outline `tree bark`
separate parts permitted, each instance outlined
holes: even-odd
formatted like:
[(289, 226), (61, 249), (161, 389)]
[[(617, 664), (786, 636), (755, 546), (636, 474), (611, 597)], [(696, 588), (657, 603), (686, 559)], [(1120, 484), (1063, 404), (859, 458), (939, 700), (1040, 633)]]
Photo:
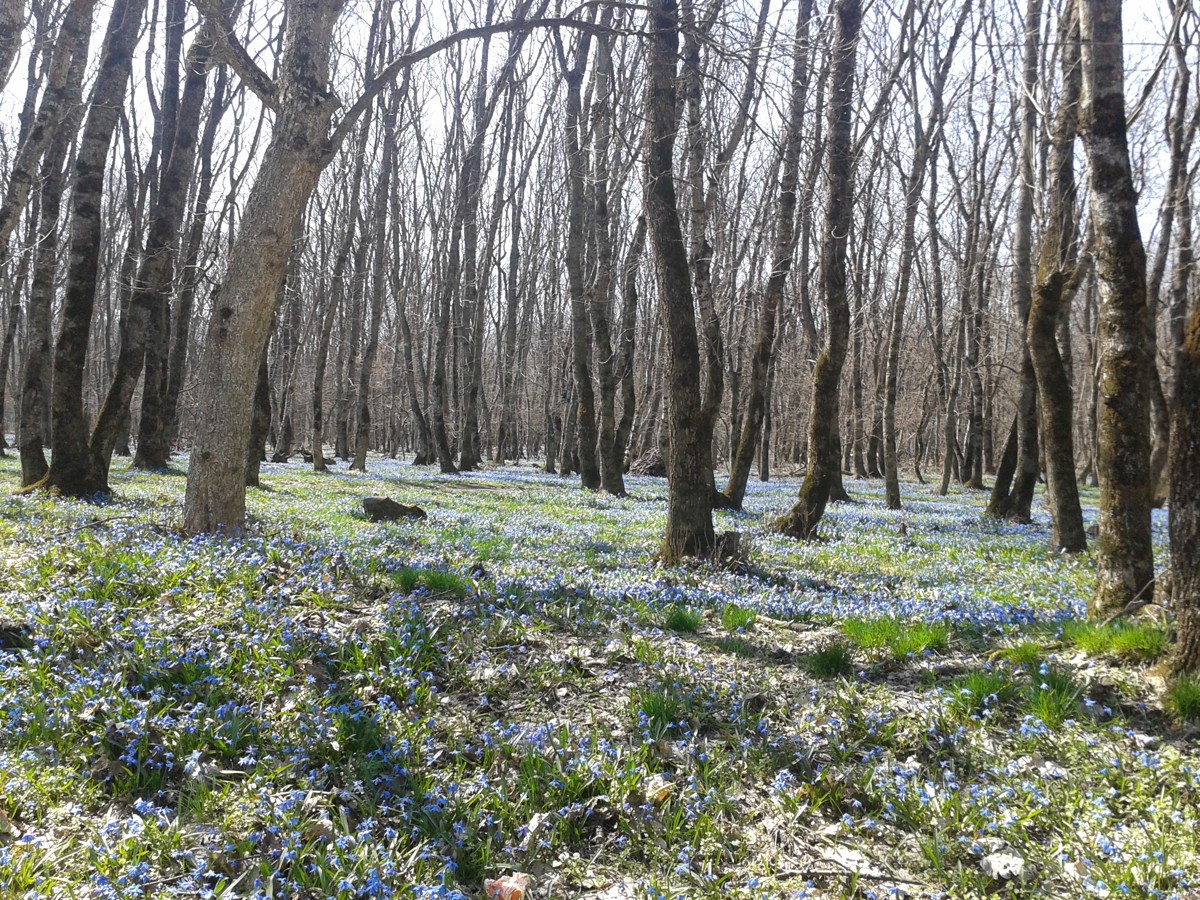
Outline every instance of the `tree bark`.
[(790, 272), (796, 245), (796, 212), (803, 130), (803, 116), (808, 84), (808, 32), (812, 11), (812, 0), (802, 0), (793, 51), (792, 88), (786, 126), (777, 205), (776, 228), (771, 270), (761, 305), (741, 430), (731, 464), (725, 493), (734, 509), (741, 509), (769, 401), (767, 390), (770, 365), (775, 342), (778, 313)]
[(678, 125), (676, 72), (680, 15), (675, 0), (651, 0), (649, 12), (650, 42), (645, 100), (644, 181), (645, 214), (653, 253), (663, 329), (666, 334), (669, 450), (668, 469), (669, 482), (667, 524), (660, 556), (669, 563), (686, 556), (705, 557), (715, 545), (712, 516), (712, 427), (704, 417), (699, 387), (701, 380), (700, 350), (687, 249), (681, 226), (674, 181), (673, 152)]
[(1047, 493), (1052, 519), (1051, 545), (1069, 552), (1083, 552), (1087, 545), (1075, 472), (1073, 386), (1056, 337), (1059, 322), (1065, 314), (1085, 272), (1077, 259), (1078, 228), (1074, 168), (1074, 147), (1078, 126), (1078, 105), (1081, 87), (1077, 6), (1072, 1), (1063, 14), (1059, 30), (1063, 77), (1062, 93), (1053, 132), (1049, 168), (1050, 183), (1049, 222), (1041, 245), (1035, 288), (1028, 316), (1026, 337), (1036, 377), (1046, 461)]
[(1200, 305), (1192, 312), (1176, 361), (1176, 376), (1174, 388), (1174, 419), (1171, 431), (1169, 518), (1169, 533), (1173, 575), (1173, 601), (1177, 615), (1178, 642), (1174, 663), (1179, 670), (1200, 675)]
[(199, 371), (196, 431), (184, 503), (184, 530), (191, 532), (241, 533), (245, 525), (244, 448), (249, 446), (252, 409), (258, 369), (289, 256), (305, 208), (329, 153), (329, 123), (337, 102), (326, 92), (333, 27), (341, 8), (341, 0), (299, 0), (288, 19), (279, 83), (274, 93), (279, 107), (271, 139), (247, 201), (242, 224), (230, 250), (227, 271), (210, 321)]
[[(208, 68), (214, 40), (204, 31), (192, 46), (186, 59), (186, 78), (176, 118), (175, 134), (164, 137), (163, 155), (166, 163), (149, 217), (146, 245), (134, 280), (114, 374), (88, 444), (107, 484), (107, 470), (138, 381), (149, 353), (156, 361), (163, 358), (170, 297), (179, 249), (179, 238), (194, 167)], [(161, 366), (147, 368), (143, 397), (161, 397)]]
[(823, 515), (840, 461), (836, 453), (838, 430), (837, 409), (838, 387), (849, 341), (849, 308), (846, 285), (846, 256), (853, 204), (853, 152), (851, 142), (852, 110), (857, 41), (861, 22), (860, 0), (837, 0), (834, 9), (837, 27), (833, 41), (828, 136), (826, 148), (826, 176), (828, 189), (822, 247), (820, 277), (827, 319), (825, 341), (813, 373), (808, 433), (808, 456), (806, 472), (796, 503), (777, 524), (783, 534), (802, 539), (812, 538)]
[(65, 495), (78, 497), (108, 492), (107, 469), (89, 446), (83, 399), (84, 370), (99, 276), (100, 251), (103, 227), (103, 194), (106, 162), (131, 73), (133, 52), (139, 33), (146, 0), (117, 0), (113, 7), (101, 55), (100, 68), (93, 87), (73, 171), (70, 233), (61, 323), (54, 350), (52, 387), (53, 451), (50, 468), (43, 480), (44, 485)]
[(1129, 158), (1125, 110), (1121, 0), (1082, 0), (1083, 132), (1088, 161), (1096, 269), (1100, 294), (1101, 367), (1098, 470), (1101, 496), (1096, 589), (1091, 602), (1091, 613), (1105, 618), (1136, 598), (1152, 600), (1154, 575), (1151, 522), (1149, 371), (1154, 362), (1148, 353), (1146, 330), (1146, 259), (1137, 218), (1136, 195)]

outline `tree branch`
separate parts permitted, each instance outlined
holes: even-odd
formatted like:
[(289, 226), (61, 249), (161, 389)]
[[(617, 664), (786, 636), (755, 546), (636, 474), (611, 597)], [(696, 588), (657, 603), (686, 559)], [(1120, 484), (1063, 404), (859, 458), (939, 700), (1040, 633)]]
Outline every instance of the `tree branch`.
[(278, 111), (277, 87), (270, 77), (258, 66), (235, 35), (227, 11), (218, 0), (194, 0), (196, 6), (202, 14), (212, 33), (218, 52), (223, 60), (229, 64), (242, 80), (268, 108)]

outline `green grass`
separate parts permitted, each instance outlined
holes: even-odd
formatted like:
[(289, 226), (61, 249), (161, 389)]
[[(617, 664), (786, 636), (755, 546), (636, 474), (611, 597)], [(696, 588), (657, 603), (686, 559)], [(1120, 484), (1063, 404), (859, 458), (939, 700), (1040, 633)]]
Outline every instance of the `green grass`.
[(1011, 704), (1019, 696), (1020, 688), (1007, 674), (994, 670), (982, 670), (970, 672), (956, 679), (946, 687), (950, 708), (961, 715), (967, 717), (977, 716), (986, 711)]
[(904, 622), (891, 618), (865, 619), (858, 618), (845, 621), (842, 625), (843, 634), (851, 644), (865, 650), (887, 650), (890, 657), (898, 661), (923, 655), (927, 651), (943, 651), (949, 646), (950, 628), (942, 623)]
[(1166, 630), (1154, 623), (1122, 621), (1108, 626), (1098, 623), (1074, 619), (1063, 624), (1063, 640), (1090, 655), (1111, 657), (1130, 662), (1148, 662), (1160, 658), (1168, 651), (1170, 638)]
[(1031, 673), (1031, 683), (1027, 690), (1027, 701), (1029, 712), (1047, 725), (1053, 727), (1061, 726), (1065, 721), (1075, 717), (1083, 692), (1070, 673), (1060, 668), (1047, 666), (1044, 671), (1036, 670)]
[(1041, 643), (1033, 640), (1024, 640), (1014, 645), (1003, 648), (993, 654), (994, 657), (1006, 660), (1016, 665), (1027, 667), (1036, 667), (1040, 665), (1045, 655), (1045, 649)]
[(729, 602), (723, 608), (721, 614), (722, 625), (730, 632), (739, 632), (748, 631), (752, 629), (756, 620), (756, 615), (754, 611)]
[(847, 676), (854, 670), (853, 658), (848, 648), (842, 644), (836, 643), (801, 658), (801, 664), (814, 678), (829, 679)]
[(679, 604), (668, 608), (663, 620), (664, 627), (669, 630), (680, 633), (694, 633), (698, 631), (702, 621), (702, 614), (698, 611)]
[[(1092, 591), (1093, 560), (1046, 554), (1043, 526), (1019, 530), (980, 518), (984, 495), (954, 488), (947, 499), (907, 485), (908, 539), (893, 539), (899, 519), (877, 502), (878, 484), (848, 484), (867, 503), (830, 507), (821, 542), (795, 542), (767, 532), (766, 522), (793, 499), (794, 482), (757, 486), (732, 524), (755, 536), (755, 574), (732, 573), (708, 564), (652, 567), (666, 506), (661, 482), (630, 479), (630, 498), (595, 497), (571, 481), (515, 469), (458, 479), (373, 458), (369, 474), (315, 476), (300, 466), (264, 467), (271, 489), (249, 495), (256, 531), (242, 541), (182, 539), (159, 526), (177, 521), (184, 479), (113, 471), (119, 496), (109, 508), (0, 493), (0, 620), (30, 624), (34, 646), (0, 660), (0, 895), (91, 896), (97, 875), (154, 899), (183, 887), (196, 859), (209, 862), (214, 894), (231, 896), (260, 878), (267, 893), (347, 899), (379, 873), (399, 897), (442, 888), (477, 897), (483, 880), (517, 869), (557, 873), (536, 895), (573, 896), (624, 880), (676, 897), (787, 897), (805, 889), (795, 844), (777, 846), (762, 825), (793, 835), (824, 834), (913, 881), (912, 896), (1063, 896), (1083, 886), (1061, 876), (1066, 865), (1133, 897), (1187, 893), (1200, 856), (1200, 750), (1189, 739), (1200, 692), (1195, 679), (1176, 683), (1161, 704), (1137, 659), (1101, 647), (1120, 698), (1089, 685), (1098, 707), (1082, 716), (1081, 692), (1092, 667), (1062, 626)], [(428, 522), (374, 529), (356, 515), (363, 495), (397, 489), (430, 512)], [(980, 872), (978, 848), (996, 840), (1030, 862), (1032, 882), (997, 886)], [(821, 896), (856, 898), (877, 883), (843, 874), (819, 877)], [(660, 803), (647, 792), (661, 778), (671, 786)], [(1121, 845), (1119, 854), (1099, 850), (1101, 834)], [(0, 473), (15, 478), (12, 459), (0, 459)]]
[(672, 733), (677, 733), (685, 722), (688, 714), (688, 706), (678, 689), (673, 686), (664, 687), (648, 687), (637, 692), (631, 699), (636, 721), (652, 740), (660, 740)]
[(1200, 675), (1180, 675), (1168, 687), (1166, 698), (1166, 707), (1179, 721), (1190, 724), (1200, 724)]

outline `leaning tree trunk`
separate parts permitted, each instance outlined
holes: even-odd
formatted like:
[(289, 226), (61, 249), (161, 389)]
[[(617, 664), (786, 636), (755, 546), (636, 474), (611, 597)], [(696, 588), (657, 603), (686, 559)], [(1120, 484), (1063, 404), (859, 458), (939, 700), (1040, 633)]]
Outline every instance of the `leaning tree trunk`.
[(1108, 616), (1136, 598), (1152, 600), (1154, 572), (1151, 533), (1152, 487), (1150, 477), (1149, 367), (1155, 363), (1148, 353), (1145, 319), (1146, 259), (1137, 217), (1137, 194), (1132, 177), (1127, 138), (1124, 89), (1123, 45), (1120, 0), (1082, 0), (1083, 132), (1089, 167), (1095, 262), (1100, 294), (1101, 382), (1098, 470), (1101, 496), (1096, 589), (1090, 605), (1093, 615)]
[(644, 142), (644, 206), (655, 266), (663, 328), (666, 334), (669, 449), (668, 470), (669, 487), (666, 531), (662, 547), (662, 559), (671, 562), (685, 556), (707, 556), (715, 546), (712, 513), (712, 420), (706, 422), (702, 412), (700, 348), (686, 244), (681, 225), (674, 181), (673, 154), (678, 121), (676, 73), (679, 23), (677, 0), (651, 0), (649, 16), (651, 31), (645, 99), (646, 132)]
[(103, 193), (107, 158), (126, 92), (146, 0), (118, 0), (114, 4), (74, 165), (66, 286), (64, 290), (60, 331), (54, 348), (52, 393), (52, 461), (43, 483), (69, 497), (108, 492), (107, 467), (101, 465), (89, 445), (83, 402), (84, 371), (98, 282), (103, 221)]
[(269, 94), (278, 108), (272, 136), (246, 204), (240, 228), (230, 250), (226, 273), (210, 321), (198, 373), (196, 429), (184, 503), (184, 530), (191, 532), (241, 533), (245, 522), (245, 450), (249, 445), (252, 409), (258, 369), (291, 250), (307, 204), (329, 153), (329, 121), (338, 104), (325, 90), (328, 79), (332, 31), (342, 4), (336, 0), (300, 0), (288, 21), (279, 82)]
[(782, 533), (804, 540), (813, 537), (823, 515), (840, 461), (837, 454), (838, 421), (837, 416), (838, 387), (849, 341), (850, 317), (846, 283), (846, 258), (853, 203), (853, 158), (851, 140), (853, 92), (857, 39), (861, 23), (860, 0), (837, 0), (835, 7), (837, 26), (833, 47), (826, 166), (828, 193), (821, 253), (821, 284), (827, 318), (825, 343), (814, 367), (808, 431), (808, 455), (806, 473), (795, 505), (777, 522)]
[(1057, 327), (1085, 272), (1077, 259), (1078, 230), (1074, 168), (1074, 147), (1078, 126), (1078, 106), (1080, 91), (1078, 20), (1074, 2), (1064, 12), (1059, 32), (1062, 56), (1063, 88), (1053, 133), (1049, 167), (1050, 181), (1049, 223), (1040, 250), (1036, 284), (1028, 316), (1027, 341), (1037, 380), (1046, 463), (1047, 493), (1052, 519), (1051, 545), (1069, 552), (1082, 552), (1087, 546), (1075, 472), (1073, 388), (1056, 336)]

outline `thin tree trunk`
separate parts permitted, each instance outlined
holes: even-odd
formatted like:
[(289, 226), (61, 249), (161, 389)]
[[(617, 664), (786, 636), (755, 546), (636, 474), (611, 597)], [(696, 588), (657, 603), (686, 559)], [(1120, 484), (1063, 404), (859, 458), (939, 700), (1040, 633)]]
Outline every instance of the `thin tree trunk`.
[(1078, 224), (1076, 210), (1076, 189), (1073, 162), (1081, 85), (1077, 12), (1073, 1), (1064, 12), (1059, 31), (1062, 57), (1063, 85), (1052, 141), (1049, 169), (1050, 179), (1049, 222), (1040, 251), (1035, 288), (1029, 312), (1026, 337), (1037, 380), (1046, 463), (1047, 493), (1052, 519), (1051, 545), (1069, 552), (1086, 551), (1086, 539), (1076, 479), (1073, 438), (1074, 418), (1072, 385), (1056, 337), (1057, 326), (1085, 274), (1077, 259)]
[(838, 383), (848, 347), (850, 318), (846, 286), (846, 256), (853, 204), (853, 156), (851, 137), (853, 95), (857, 40), (861, 22), (860, 0), (837, 0), (834, 9), (837, 25), (833, 41), (826, 170), (828, 187), (820, 275), (827, 319), (825, 342), (814, 369), (809, 420), (807, 471), (796, 502), (788, 514), (777, 523), (782, 533), (805, 540), (813, 537), (823, 515), (840, 461), (836, 455)]
[(807, 93), (809, 30), (813, 0), (802, 0), (793, 51), (792, 84), (779, 187), (777, 222), (771, 269), (761, 307), (741, 430), (731, 464), (725, 493), (734, 509), (742, 509), (749, 476), (770, 398), (767, 392), (769, 373), (776, 335), (778, 311), (783, 298), (796, 246), (796, 212), (804, 105)]
[[(883, 413), (883, 453), (885, 489), (885, 505), (890, 509), (901, 509), (896, 428), (896, 404), (899, 387), (902, 344), (907, 303), (916, 248), (915, 224), (923, 196), (926, 170), (940, 138), (945, 85), (948, 78), (956, 46), (972, 4), (968, 0), (959, 7), (959, 14), (929, 90), (932, 105), (925, 123), (921, 121), (919, 110), (914, 112), (915, 126), (914, 147), (911, 165), (905, 185), (905, 209), (896, 287), (888, 342)], [(914, 66), (911, 87), (915, 104), (918, 93)]]

